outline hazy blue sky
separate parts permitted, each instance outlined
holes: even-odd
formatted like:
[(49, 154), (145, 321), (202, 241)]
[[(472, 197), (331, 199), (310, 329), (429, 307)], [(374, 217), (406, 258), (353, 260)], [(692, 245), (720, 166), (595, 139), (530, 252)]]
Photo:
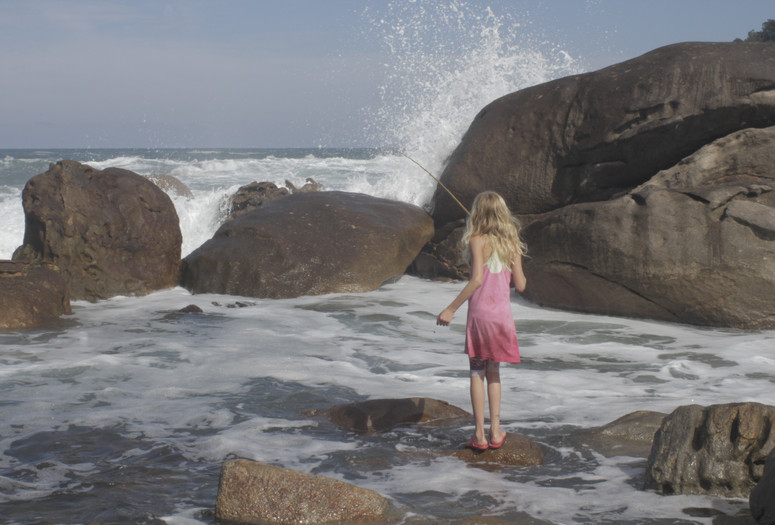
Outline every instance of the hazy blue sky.
[(427, 0), (382, 2), (365, 0), (0, 0), (0, 148), (110, 147), (286, 147), (371, 145), (364, 132), (364, 120), (379, 107), (387, 77), (404, 74), (394, 66), (403, 48), (391, 51), (389, 45), (407, 36), (407, 26), (432, 36), (421, 45), (448, 45), (448, 54), (456, 54), (454, 31), (448, 31), (437, 14), (465, 12), (462, 22), (475, 25), (471, 14), (491, 12), (505, 21), (501, 30), (539, 47), (551, 45), (566, 52), (587, 69), (595, 69), (636, 56), (663, 45), (685, 41), (730, 41), (760, 28), (763, 21), (775, 17), (775, 3), (771, 0), (718, 1), (714, 0)]

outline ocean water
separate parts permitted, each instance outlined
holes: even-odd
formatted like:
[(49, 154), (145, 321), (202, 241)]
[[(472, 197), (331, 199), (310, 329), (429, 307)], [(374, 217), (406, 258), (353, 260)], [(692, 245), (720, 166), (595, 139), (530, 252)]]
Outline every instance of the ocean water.
[[(375, 398), (425, 396), (444, 400), (469, 410), (467, 362), (462, 353), (465, 306), (448, 329), (435, 327), (435, 317), (464, 285), (404, 277), (373, 292), (272, 300), (216, 295), (192, 295), (180, 287), (141, 297), (118, 297), (97, 303), (74, 302), (73, 313), (44, 329), (0, 332), (0, 515), (4, 524), (125, 523), (212, 524), (220, 467), (227, 458), (243, 457), (344, 480), (380, 492), (390, 500), (400, 521), (446, 523), (470, 517), (493, 516), (524, 523), (750, 523), (746, 501), (699, 496), (662, 496), (642, 490), (645, 459), (625, 456), (606, 457), (570, 438), (577, 430), (598, 426), (640, 409), (670, 412), (680, 405), (754, 401), (775, 405), (775, 333), (706, 328), (564, 312), (538, 307), (514, 296), (512, 305), (523, 357), (521, 365), (503, 367), (503, 421), (507, 432), (526, 434), (544, 447), (548, 458), (543, 466), (488, 472), (443, 455), (467, 441), (473, 427), (405, 427), (375, 436), (357, 436), (309, 414), (312, 409)], [(190, 189), (191, 197), (170, 194), (181, 220), (184, 256), (208, 239), (222, 222), (228, 194), (253, 180), (302, 185), (309, 176), (331, 190), (355, 191), (426, 206), (436, 183), (398, 151), (406, 152), (437, 175), (478, 109), (498, 95), (583, 69), (560, 48), (532, 43), (517, 31), (519, 22), (452, 2), (431, 4), (437, 12), (420, 15), (395, 6), (388, 23), (373, 26), (396, 55), (383, 106), (372, 109), (365, 131), (386, 147), (367, 149), (230, 150), (226, 149), (0, 150), (0, 258), (10, 258), (25, 233), (20, 194), (27, 179), (66, 157), (100, 168), (122, 167), (144, 175), (173, 175)], [(452, 65), (436, 54), (422, 17), (448, 21), (430, 35), (454, 33), (464, 57)], [(204, 312), (186, 315), (177, 311), (193, 303)]]

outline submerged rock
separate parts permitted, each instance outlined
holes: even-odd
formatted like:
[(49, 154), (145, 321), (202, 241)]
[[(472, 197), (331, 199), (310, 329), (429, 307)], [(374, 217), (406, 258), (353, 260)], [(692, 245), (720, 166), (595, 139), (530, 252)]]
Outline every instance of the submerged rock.
[(14, 252), (13, 260), (55, 264), (66, 283), (71, 300), (81, 299), (94, 301), (120, 295), (144, 295), (156, 290), (172, 287), (178, 284), (182, 237), (175, 207), (167, 194), (146, 178), (124, 169), (110, 168), (101, 171), (74, 161), (64, 160), (50, 166), (49, 170), (30, 179), (24, 188), (22, 197), (25, 215), (24, 244)]
[(263, 463), (239, 459), (225, 462), (222, 467), (216, 505), (216, 518), (223, 521), (258, 525), (311, 523), (316, 524), (357, 523), (384, 523), (389, 506), (387, 500), (376, 492), (326, 477), (308, 474)]
[(66, 285), (61, 276), (55, 268), (48, 265), (32, 265), (24, 262), (0, 260), (0, 329), (10, 329), (29, 328), (43, 325), (52, 321), (62, 315), (72, 313)]
[(211, 239), (184, 259), (180, 283), (194, 293), (217, 293), (255, 297), (283, 298), (341, 292), (361, 292), (375, 290), (387, 280), (402, 275), (422, 247), (433, 234), (433, 224), (429, 214), (416, 206), (360, 194), (337, 192), (314, 192), (294, 194), (274, 200), (226, 222)]
[(607, 457), (621, 456), (648, 457), (652, 447), (655, 434), (661, 426), (667, 414), (651, 411), (638, 411), (623, 416), (612, 422), (597, 428), (581, 430), (576, 436), (597, 451)]
[(325, 410), (315, 411), (315, 414), (325, 414), (336, 424), (346, 429), (362, 433), (381, 432), (387, 431), (397, 426), (410, 424), (446, 421), (466, 417), (471, 417), (469, 413), (444, 401), (427, 398), (415, 398), (400, 399), (377, 399), (345, 405), (336, 406)]
[(737, 403), (704, 407), (693, 405), (680, 407), (666, 417), (655, 437), (653, 447), (649, 456), (645, 487), (667, 495), (674, 494), (711, 494), (726, 497), (748, 497), (756, 484), (763, 476), (765, 460), (775, 446), (775, 433), (772, 428), (775, 421), (775, 407), (756, 403)]

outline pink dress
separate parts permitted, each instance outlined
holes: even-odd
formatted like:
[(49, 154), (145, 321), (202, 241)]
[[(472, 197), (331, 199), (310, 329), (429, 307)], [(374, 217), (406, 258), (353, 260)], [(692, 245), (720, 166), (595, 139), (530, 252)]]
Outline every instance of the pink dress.
[(519, 363), (520, 359), (516, 330), (511, 310), (510, 293), (510, 283), (512, 276), (510, 268), (501, 262), (495, 251), (483, 267), (483, 283), (474, 293), (469, 300), (466, 329), (465, 351), (469, 357), (477, 357), (498, 362)]

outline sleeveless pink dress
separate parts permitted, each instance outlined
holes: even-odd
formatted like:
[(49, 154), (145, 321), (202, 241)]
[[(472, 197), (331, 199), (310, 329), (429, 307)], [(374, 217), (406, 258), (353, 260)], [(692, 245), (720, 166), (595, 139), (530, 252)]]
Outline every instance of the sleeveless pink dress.
[(520, 359), (516, 330), (511, 310), (510, 293), (510, 283), (512, 276), (510, 268), (501, 262), (494, 250), (489, 260), (484, 264), (482, 285), (476, 290), (469, 300), (467, 317), (465, 351), (469, 357), (477, 357), (498, 362), (519, 363)]

